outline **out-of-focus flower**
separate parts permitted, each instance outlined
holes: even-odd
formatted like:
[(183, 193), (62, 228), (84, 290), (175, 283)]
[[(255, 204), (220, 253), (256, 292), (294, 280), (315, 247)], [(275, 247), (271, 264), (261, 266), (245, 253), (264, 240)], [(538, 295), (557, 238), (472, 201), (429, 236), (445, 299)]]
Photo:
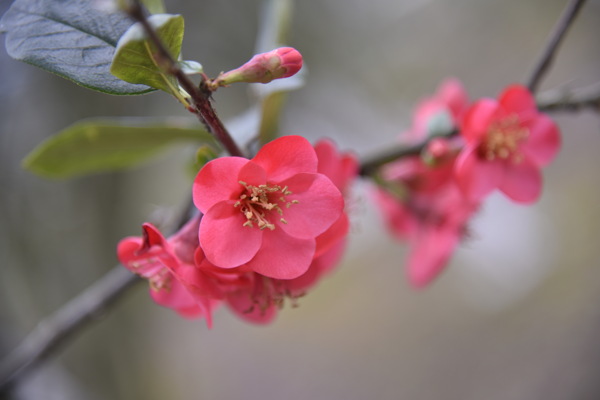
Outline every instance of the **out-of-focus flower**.
[(266, 144), (252, 160), (238, 157), (225, 157), (216, 159), (206, 164), (198, 174), (194, 182), (193, 191), (194, 203), (204, 215), (199, 228), (200, 244), (208, 260), (217, 267), (226, 268), (242, 267), (268, 277), (278, 279), (294, 279), (307, 271), (315, 255), (317, 236), (325, 232), (339, 219), (344, 207), (344, 200), (339, 190), (327, 176), (317, 172), (318, 160), (314, 149), (307, 140), (299, 136), (285, 136)]
[(462, 144), (460, 137), (434, 137), (437, 135), (448, 134), (456, 130), (468, 106), (466, 93), (461, 83), (455, 79), (447, 79), (440, 87), (435, 95), (422, 101), (416, 109), (411, 130), (403, 134), (402, 138), (412, 144), (430, 139), (422, 154), (401, 159), (388, 164), (381, 168), (378, 178), (380, 185), (375, 192), (375, 198), (384, 217), (384, 221), (390, 231), (397, 239), (408, 242), (410, 248), (406, 269), (409, 282), (413, 287), (421, 287), (431, 282), (443, 269), (448, 262), (456, 247), (464, 237), (469, 219), (478, 208), (477, 204), (464, 198), (458, 188), (454, 179), (454, 166), (457, 154)]
[(412, 126), (410, 130), (402, 134), (400, 138), (407, 139), (410, 143), (419, 142), (432, 136), (451, 133), (459, 124), (461, 119), (468, 107), (468, 96), (461, 82), (454, 78), (449, 78), (443, 81), (434, 95), (423, 100), (418, 104), (414, 112), (414, 116)]
[(375, 193), (375, 198), (384, 217), (384, 222), (392, 234), (401, 241), (407, 241), (410, 247), (406, 269), (409, 282), (414, 287), (424, 287), (439, 275), (449, 261), (457, 246), (466, 235), (469, 220), (479, 208), (478, 204), (466, 200), (456, 185), (452, 180), (448, 180), (444, 185), (438, 185), (434, 191), (407, 191), (403, 197), (399, 197), (381, 188), (377, 189)]
[(456, 163), (456, 179), (464, 195), (474, 201), (479, 201), (497, 188), (514, 201), (522, 203), (531, 203), (536, 201), (541, 193), (542, 178), (540, 170), (554, 159), (560, 147), (560, 136), (558, 128), (550, 118), (538, 111), (533, 96), (524, 86), (512, 85), (504, 90), (497, 101), (492, 99), (479, 100), (467, 111), (461, 127), (461, 134), (466, 143)]

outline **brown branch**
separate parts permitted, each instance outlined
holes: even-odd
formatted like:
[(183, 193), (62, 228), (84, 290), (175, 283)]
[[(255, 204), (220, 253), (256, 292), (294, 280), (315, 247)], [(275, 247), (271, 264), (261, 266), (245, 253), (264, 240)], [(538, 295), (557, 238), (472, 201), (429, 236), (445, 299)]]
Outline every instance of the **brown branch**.
[(176, 78), (181, 86), (190, 96), (194, 106), (188, 110), (197, 115), (200, 120), (224, 147), (231, 156), (238, 156), (243, 157), (244, 155), (218, 117), (210, 102), (211, 93), (206, 84), (206, 79), (203, 79), (198, 88), (182, 70), (165, 46), (149, 22), (139, 0), (133, 0), (126, 10), (127, 14), (134, 20), (140, 23), (149, 39), (154, 45), (158, 52), (157, 56), (159, 63), (164, 69), (168, 73)]
[(105, 311), (119, 299), (130, 288), (143, 280), (131, 273), (121, 266), (116, 266), (82, 293), (72, 299), (53, 314), (43, 319), (7, 357), (0, 362), (0, 394), (9, 391), (17, 381), (21, 379), (51, 356), (69, 340), (92, 322), (100, 319)]
[(359, 175), (364, 177), (371, 176), (376, 173), (379, 168), (386, 164), (405, 157), (420, 155), (430, 141), (436, 138), (450, 138), (459, 134), (459, 130), (455, 130), (445, 135), (436, 135), (420, 143), (412, 145), (401, 145), (382, 151), (375, 155), (366, 158), (361, 162), (361, 166), (359, 170)]
[(536, 92), (542, 79), (547, 72), (553, 61), (559, 46), (565, 36), (567, 31), (572, 24), (581, 8), (586, 0), (570, 0), (550, 35), (546, 45), (531, 74), (527, 82), (527, 86), (532, 93)]
[[(0, 397), (11, 390), (16, 383), (56, 353), (71, 339), (82, 332), (83, 328), (101, 319), (106, 311), (112, 307), (126, 292), (137, 284), (144, 281), (118, 264), (88, 288), (68, 302), (55, 312), (41, 321), (10, 354), (0, 361)], [(196, 210), (190, 198), (184, 211), (171, 225), (167, 230), (174, 232), (185, 224)]]
[(538, 97), (538, 107), (541, 111), (550, 112), (556, 112), (563, 111), (572, 112), (581, 111), (585, 109), (589, 109), (596, 112), (600, 112), (600, 83), (575, 90), (554, 90), (542, 93)]

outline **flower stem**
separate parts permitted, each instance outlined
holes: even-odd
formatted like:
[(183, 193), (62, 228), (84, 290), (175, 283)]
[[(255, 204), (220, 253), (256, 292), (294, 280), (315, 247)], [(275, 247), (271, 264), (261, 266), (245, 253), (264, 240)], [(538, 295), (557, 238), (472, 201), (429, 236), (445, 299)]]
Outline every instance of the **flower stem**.
[(456, 130), (444, 135), (439, 135), (429, 138), (423, 142), (408, 146), (404, 145), (397, 146), (381, 152), (376, 155), (367, 158), (363, 160), (358, 174), (365, 177), (374, 175), (380, 167), (386, 164), (405, 157), (420, 155), (423, 150), (431, 140), (442, 137), (449, 138), (454, 136), (460, 133)]
[(191, 112), (197, 115), (200, 120), (206, 127), (224, 147), (231, 156), (245, 156), (239, 148), (217, 115), (210, 102), (210, 98), (212, 91), (209, 89), (204, 76), (198, 88), (182, 70), (169, 52), (148, 21), (139, 0), (133, 0), (127, 7), (126, 12), (132, 19), (141, 24), (150, 41), (156, 46), (160, 60), (160, 64), (164, 66), (165, 72), (170, 74), (176, 78), (180, 85), (190, 96), (193, 106), (187, 109)]

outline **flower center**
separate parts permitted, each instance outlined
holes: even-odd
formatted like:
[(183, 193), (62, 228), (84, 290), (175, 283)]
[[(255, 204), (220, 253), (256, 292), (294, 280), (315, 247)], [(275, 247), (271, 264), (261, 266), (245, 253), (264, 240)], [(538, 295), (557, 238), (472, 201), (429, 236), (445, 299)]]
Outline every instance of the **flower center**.
[(246, 220), (242, 226), (254, 227), (254, 223), (261, 229), (267, 228), (271, 230), (275, 230), (275, 226), (270, 220), (275, 212), (280, 222), (288, 224), (283, 217), (283, 208), (288, 208), (293, 204), (297, 204), (299, 200), (293, 200), (289, 201), (285, 198), (292, 193), (287, 186), (283, 187), (276, 185), (268, 185), (264, 184), (258, 186), (250, 185), (242, 181), (238, 181), (245, 189), (233, 207), (239, 207)]
[(490, 161), (494, 160), (498, 158), (502, 160), (510, 160), (515, 163), (520, 163), (523, 159), (523, 155), (519, 148), (520, 144), (529, 137), (529, 130), (522, 126), (520, 119), (515, 114), (499, 121), (493, 122), (488, 129), (486, 137), (480, 150), (482, 157)]
[(171, 286), (172, 276), (168, 268), (164, 267), (162, 263), (157, 259), (151, 256), (151, 258), (133, 261), (127, 264), (133, 269), (141, 276), (149, 281), (150, 287), (155, 291), (165, 290), (170, 292)]
[(288, 282), (284, 280), (273, 279), (265, 277), (261, 277), (255, 273), (256, 277), (253, 289), (250, 294), (251, 306), (242, 312), (247, 313), (251, 313), (258, 309), (262, 316), (272, 306), (282, 309), (287, 298), (293, 308), (299, 307), (298, 299), (305, 295), (304, 291), (293, 290), (289, 288)]

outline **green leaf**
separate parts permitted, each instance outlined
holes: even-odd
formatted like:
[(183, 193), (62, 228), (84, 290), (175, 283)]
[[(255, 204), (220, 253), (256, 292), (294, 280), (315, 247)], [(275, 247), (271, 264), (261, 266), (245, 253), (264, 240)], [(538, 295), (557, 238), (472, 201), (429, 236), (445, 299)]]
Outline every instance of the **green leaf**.
[(170, 144), (183, 141), (193, 141), (214, 144), (212, 136), (205, 130), (197, 128), (193, 129), (173, 119), (165, 120), (142, 118), (124, 118), (120, 119), (100, 119), (80, 121), (44, 141), (23, 160), (23, 167), (43, 177), (64, 178), (91, 173), (123, 169), (137, 164), (148, 159)]
[[(117, 44), (117, 48), (111, 68), (111, 73), (124, 81), (137, 84), (144, 84), (172, 94), (179, 98), (181, 96), (178, 83), (175, 77), (164, 72), (160, 62), (155, 45), (148, 39), (141, 24), (135, 24), (123, 35)], [(183, 17), (179, 15), (157, 14), (149, 17), (148, 21), (154, 28), (167, 49), (175, 60), (179, 57), (183, 38), (184, 22)]]
[(131, 22), (125, 14), (117, 11), (109, 11), (101, 7), (99, 1), (85, 0), (16, 0), (0, 20), (0, 33), (6, 33), (6, 46), (8, 54), (14, 59), (28, 63), (73, 81), (78, 84), (91, 89), (111, 94), (126, 95), (146, 93), (153, 90), (146, 85), (136, 85), (122, 81), (111, 75), (109, 70), (115, 50), (116, 44), (123, 33), (131, 26)]

